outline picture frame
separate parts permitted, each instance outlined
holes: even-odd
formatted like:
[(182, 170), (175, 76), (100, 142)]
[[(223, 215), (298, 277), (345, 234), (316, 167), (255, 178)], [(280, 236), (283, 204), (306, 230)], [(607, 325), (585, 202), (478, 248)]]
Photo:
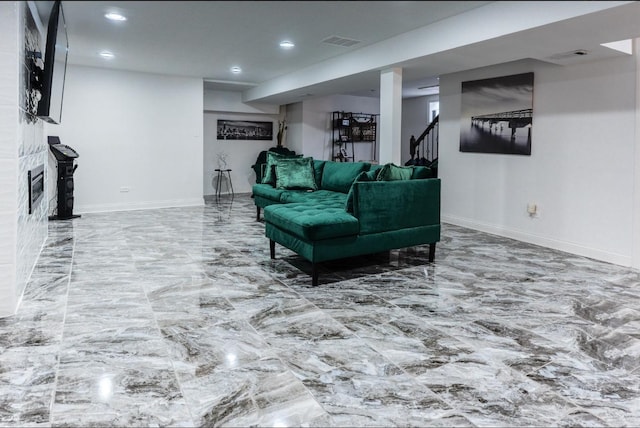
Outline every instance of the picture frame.
[(273, 131), (274, 125), (272, 121), (261, 121), (239, 120), (217, 119), (217, 140), (258, 140), (265, 141), (273, 140)]
[(531, 156), (531, 140), (533, 120), (533, 98), (534, 72), (519, 74), (472, 81), (462, 82), (460, 145), (459, 152), (490, 153), (524, 155)]

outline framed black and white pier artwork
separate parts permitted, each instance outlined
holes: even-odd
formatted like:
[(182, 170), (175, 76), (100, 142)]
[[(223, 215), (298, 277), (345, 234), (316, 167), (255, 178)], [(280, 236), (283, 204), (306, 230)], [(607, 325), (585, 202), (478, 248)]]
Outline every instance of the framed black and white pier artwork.
[(217, 119), (217, 140), (273, 140), (273, 121), (267, 121), (233, 120)]
[(531, 155), (531, 144), (533, 105), (533, 94), (534, 72), (472, 81), (462, 82), (461, 115), (460, 152), (493, 153), (523, 155)]

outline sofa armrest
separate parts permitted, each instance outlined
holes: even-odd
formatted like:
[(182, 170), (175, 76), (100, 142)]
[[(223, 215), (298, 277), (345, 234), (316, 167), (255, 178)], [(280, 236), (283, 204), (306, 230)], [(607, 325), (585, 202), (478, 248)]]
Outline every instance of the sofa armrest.
[(354, 183), (354, 216), (358, 218), (360, 223), (360, 234), (374, 233), (430, 225), (440, 224), (440, 179), (434, 179), (361, 182)]

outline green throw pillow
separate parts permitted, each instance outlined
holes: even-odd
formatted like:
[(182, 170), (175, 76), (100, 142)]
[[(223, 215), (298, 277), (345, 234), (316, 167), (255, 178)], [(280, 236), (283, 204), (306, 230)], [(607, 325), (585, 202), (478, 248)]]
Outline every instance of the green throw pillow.
[(354, 181), (351, 186), (347, 195), (345, 206), (345, 210), (349, 213), (353, 213), (353, 209), (354, 189), (355, 183), (358, 182), (375, 181), (375, 177), (372, 180), (370, 172), (364, 171), (359, 174)]
[(413, 172), (413, 169), (410, 167), (402, 167), (395, 165), (392, 163), (388, 163), (383, 166), (379, 173), (377, 177), (377, 181), (385, 181), (406, 180), (410, 180)]
[(287, 155), (283, 155), (273, 152), (267, 152), (266, 164), (265, 169), (264, 176), (262, 180), (262, 183), (271, 185), (275, 187), (276, 180), (275, 171), (275, 167), (278, 161), (282, 159), (298, 158), (302, 158), (303, 155), (293, 155), (295, 156)]
[(276, 188), (281, 189), (298, 189), (317, 190), (314, 173), (313, 160), (312, 156), (305, 158), (295, 158), (279, 159), (276, 164), (275, 168), (276, 174)]
[(322, 189), (344, 193), (348, 193), (351, 185), (355, 179), (361, 172), (369, 170), (371, 164), (364, 162), (344, 162), (326, 161), (324, 167), (322, 174), (321, 187)]
[(368, 171), (366, 171), (367, 177), (369, 180), (370, 181), (376, 181), (381, 168), (376, 168)]
[(412, 179), (422, 179), (431, 178), (431, 168), (424, 166), (414, 166), (413, 168), (413, 172), (411, 178)]

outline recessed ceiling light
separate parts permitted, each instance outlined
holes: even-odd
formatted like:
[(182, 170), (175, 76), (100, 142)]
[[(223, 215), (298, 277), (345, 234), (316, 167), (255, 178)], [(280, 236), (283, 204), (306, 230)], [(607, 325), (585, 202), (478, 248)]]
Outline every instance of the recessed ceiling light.
[(232, 73), (237, 74), (241, 73), (242, 71), (242, 69), (241, 68), (237, 66), (232, 66), (234, 67), (230, 67), (232, 68), (230, 69)]
[(292, 42), (287, 40), (280, 42), (279, 46), (284, 49), (290, 49), (294, 47), (296, 45)]
[(107, 51), (103, 51), (99, 53), (100, 56), (106, 59), (111, 59), (115, 57), (115, 55), (111, 52)]
[(120, 14), (115, 12), (111, 12), (104, 15), (105, 17), (106, 18), (113, 21), (126, 21), (127, 19), (126, 17)]

